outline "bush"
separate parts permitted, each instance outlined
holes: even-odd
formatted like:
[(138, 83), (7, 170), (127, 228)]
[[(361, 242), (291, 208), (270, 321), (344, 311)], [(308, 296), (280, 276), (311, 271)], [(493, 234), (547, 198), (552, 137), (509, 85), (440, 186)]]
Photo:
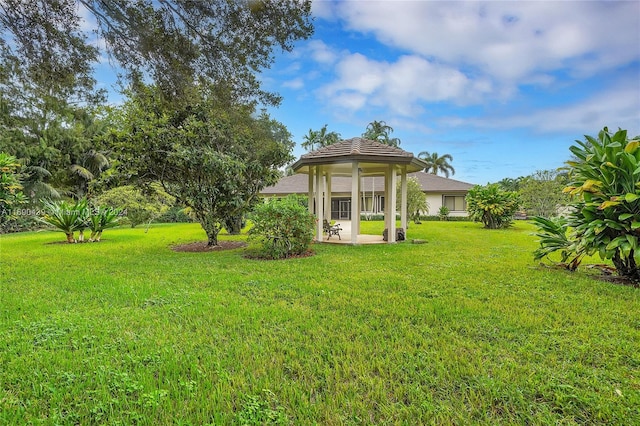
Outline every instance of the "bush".
[(578, 198), (572, 205), (571, 211), (568, 216), (568, 226), (573, 229), (570, 237), (575, 243), (575, 253), (590, 255), (597, 253), (603, 259), (611, 259), (619, 275), (637, 283), (640, 282), (640, 270), (636, 262), (636, 257), (640, 257), (638, 248), (640, 225), (640, 137), (628, 141), (626, 130), (620, 130), (612, 135), (605, 126), (596, 138), (585, 136), (586, 141), (576, 141), (577, 145), (571, 146), (570, 150), (577, 160), (568, 162), (570, 169), (569, 175), (571, 182), (565, 191)]
[(154, 222), (159, 223), (191, 223), (196, 221), (192, 217), (185, 212), (185, 208), (180, 206), (173, 206), (156, 218), (155, 218)]
[(170, 206), (174, 203), (175, 199), (164, 191), (160, 185), (156, 184), (152, 184), (146, 193), (135, 187), (130, 185), (114, 188), (100, 195), (97, 200), (100, 205), (105, 205), (114, 208), (116, 207), (124, 209), (125, 216), (132, 228), (140, 224), (151, 221), (167, 211), (168, 211)]
[[(121, 212), (119, 209), (105, 208), (98, 207), (92, 208), (85, 199), (77, 201), (73, 204), (63, 201), (56, 202), (48, 201), (44, 201), (43, 205), (46, 212), (42, 219), (43, 222), (53, 226), (65, 234), (68, 243), (84, 242), (84, 230), (89, 228), (91, 231), (89, 242), (100, 241), (102, 233), (105, 229), (116, 226)], [(78, 239), (75, 238), (75, 231), (79, 232)]]
[(438, 212), (438, 216), (440, 220), (444, 221), (448, 220), (450, 212), (449, 208), (443, 205), (444, 206), (441, 206)]
[(289, 196), (282, 199), (272, 199), (256, 206), (250, 216), (253, 226), (249, 233), (249, 238), (260, 242), (262, 247), (260, 257), (271, 259), (280, 259), (303, 254), (307, 252), (314, 235), (315, 218), (300, 201), (298, 196)]
[(474, 221), (483, 223), (486, 229), (497, 229), (509, 227), (519, 206), (519, 199), (516, 192), (503, 191), (497, 183), (484, 186), (477, 185), (470, 190), (466, 196), (467, 210)]
[(22, 192), (22, 186), (19, 181), (19, 171), (21, 166), (14, 157), (4, 153), (0, 153), (0, 230), (4, 230), (7, 224), (17, 218), (14, 210), (27, 202), (27, 198)]

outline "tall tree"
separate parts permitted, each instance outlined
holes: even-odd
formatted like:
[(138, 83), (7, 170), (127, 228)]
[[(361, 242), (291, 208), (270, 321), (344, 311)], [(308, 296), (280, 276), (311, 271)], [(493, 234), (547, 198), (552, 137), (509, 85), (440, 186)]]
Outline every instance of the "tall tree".
[[(419, 182), (415, 177), (407, 178), (407, 206), (406, 204), (408, 218), (418, 225), (420, 222), (420, 215), (424, 214), (428, 214), (429, 208), (429, 204), (427, 200), (427, 195), (423, 191)], [(397, 191), (396, 206), (397, 211), (401, 211), (401, 197), (402, 191), (401, 182), (398, 181), (396, 191)]]
[(451, 175), (455, 175), (455, 170), (448, 161), (453, 161), (453, 157), (449, 154), (447, 154), (440, 156), (436, 152), (430, 153), (427, 151), (423, 151), (418, 154), (418, 157), (424, 160), (428, 165), (424, 170), (425, 172), (430, 173), (436, 175), (441, 171), (447, 178)]
[(363, 138), (376, 141), (391, 146), (398, 147), (401, 143), (400, 139), (396, 138), (391, 138), (391, 133), (393, 133), (394, 129), (383, 121), (375, 121), (375, 120), (369, 123), (365, 131), (362, 135)]
[[(236, 1), (132, 0), (3, 0), (0, 4), (0, 29), (9, 43), (4, 44), (24, 63), (31, 64), (47, 78), (54, 72), (63, 80), (69, 75), (90, 78), (92, 65), (99, 53), (87, 36), (89, 30), (82, 31), (84, 13), (93, 17), (97, 24), (97, 31), (111, 60), (122, 68), (126, 77), (152, 79), (165, 95), (179, 98), (198, 80), (225, 82), (233, 87), (235, 96), (245, 100), (259, 98), (265, 103), (276, 104), (279, 99), (276, 95), (262, 90), (255, 73), (270, 66), (274, 59), (273, 48), (278, 47), (290, 52), (294, 41), (310, 37), (313, 28), (310, 19), (311, 2), (307, 0), (295, 0), (283, 2), (276, 0)], [(83, 56), (89, 48), (93, 61), (79, 62), (86, 67), (80, 72), (64, 73), (69, 58)]]
[(327, 123), (319, 131), (315, 131), (310, 128), (308, 134), (303, 136), (304, 141), (300, 146), (308, 151), (312, 151), (316, 149), (320, 148), (339, 142), (341, 138), (340, 134), (334, 131), (328, 132), (327, 129)]
[(566, 174), (555, 170), (547, 170), (543, 171), (537, 171), (533, 174), (520, 180), (519, 189), (519, 193), (523, 208), (529, 216), (541, 216), (547, 218), (551, 218), (560, 214), (559, 208), (567, 205), (570, 201), (568, 195), (562, 192), (568, 181)]
[(252, 105), (238, 104), (230, 92), (210, 87), (201, 87), (194, 91), (190, 103), (179, 109), (164, 98), (161, 90), (154, 86), (146, 87), (138, 86), (137, 91), (123, 107), (122, 122), (111, 134), (112, 146), (132, 177), (141, 183), (159, 181), (168, 193), (191, 209), (207, 235), (209, 246), (217, 245), (219, 232), (224, 223), (240, 216), (251, 208), (258, 200), (258, 192), (266, 186), (276, 183), (280, 176), (279, 169), (292, 159), (291, 152), (293, 145), (290, 134), (282, 124), (270, 118), (264, 111), (256, 117)]

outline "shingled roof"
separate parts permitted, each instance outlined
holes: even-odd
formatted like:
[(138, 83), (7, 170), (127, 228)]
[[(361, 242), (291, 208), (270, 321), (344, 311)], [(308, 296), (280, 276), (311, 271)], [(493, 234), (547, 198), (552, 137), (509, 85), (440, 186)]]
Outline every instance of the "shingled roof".
[[(423, 172), (408, 173), (406, 178), (416, 178), (424, 192), (433, 193), (465, 193), (475, 185), (456, 180), (442, 177)], [(265, 188), (261, 191), (261, 195), (269, 195), (306, 194), (308, 193), (308, 177), (301, 174), (296, 174), (291, 176), (283, 177), (276, 185)], [(374, 187), (376, 191), (384, 191), (384, 177), (364, 177), (362, 180), (362, 190), (369, 193)], [(347, 193), (351, 191), (351, 178), (347, 177), (334, 177), (332, 180), (332, 193)]]
[(415, 171), (423, 169), (428, 165), (422, 160), (416, 157), (410, 152), (405, 151), (399, 148), (383, 144), (375, 141), (357, 137), (341, 141), (335, 144), (329, 145), (303, 155), (292, 166), (293, 170), (305, 173), (304, 166), (343, 163), (356, 161), (364, 163), (377, 163), (407, 165), (409, 170), (407, 171)]

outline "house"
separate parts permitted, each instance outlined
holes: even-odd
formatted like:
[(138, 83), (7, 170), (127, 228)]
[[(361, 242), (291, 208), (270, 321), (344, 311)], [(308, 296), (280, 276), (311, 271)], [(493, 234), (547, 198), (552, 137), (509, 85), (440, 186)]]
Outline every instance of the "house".
[[(437, 215), (441, 206), (446, 206), (450, 212), (450, 216), (467, 216), (465, 197), (467, 193), (474, 185), (456, 180), (442, 177), (424, 172), (407, 173), (407, 178), (416, 178), (426, 195), (429, 206), (428, 215)], [(366, 176), (360, 178), (361, 200), (361, 215), (375, 215), (384, 213), (385, 201), (384, 176)], [(351, 177), (336, 176), (332, 178), (331, 193), (331, 220), (350, 220), (352, 181)], [(295, 174), (295, 175), (283, 177), (277, 184), (263, 189), (260, 194), (266, 197), (283, 197), (290, 194), (308, 195), (309, 177), (303, 174)]]

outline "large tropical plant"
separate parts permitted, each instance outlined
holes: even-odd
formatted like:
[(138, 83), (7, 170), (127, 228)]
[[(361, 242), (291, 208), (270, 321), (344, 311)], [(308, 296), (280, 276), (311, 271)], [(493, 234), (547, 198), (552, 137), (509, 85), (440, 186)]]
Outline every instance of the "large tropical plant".
[(81, 200), (77, 201), (73, 204), (65, 201), (54, 202), (46, 199), (43, 203), (45, 214), (42, 219), (46, 223), (55, 227), (66, 235), (68, 244), (77, 242), (74, 235), (76, 231), (87, 228), (87, 200)]
[(340, 141), (341, 135), (335, 131), (327, 132), (327, 124), (325, 124), (320, 130), (316, 131), (309, 129), (308, 134), (303, 136), (304, 141), (300, 146), (308, 151), (312, 151), (316, 149), (331, 145)]
[(584, 256), (584, 249), (576, 253), (576, 243), (569, 238), (569, 231), (568, 220), (563, 217), (546, 218), (541, 216), (537, 216), (532, 218), (533, 223), (538, 227), (537, 232), (533, 234), (539, 238), (540, 247), (534, 251), (534, 260), (540, 260), (547, 258), (551, 253), (559, 252), (560, 256), (560, 263), (571, 271), (576, 270)]
[(376, 141), (390, 146), (397, 147), (399, 146), (401, 142), (399, 138), (393, 138), (390, 136), (394, 129), (383, 121), (378, 121), (374, 120), (367, 125), (367, 127), (362, 135), (363, 138)]
[(503, 191), (497, 183), (484, 186), (477, 185), (468, 192), (466, 197), (467, 209), (471, 218), (475, 221), (482, 222), (486, 228), (491, 229), (507, 228), (510, 225), (519, 206), (519, 199), (517, 193), (513, 192)]
[(447, 178), (451, 175), (455, 175), (455, 170), (448, 161), (453, 161), (453, 157), (449, 154), (445, 154), (440, 156), (435, 152), (431, 153), (427, 151), (423, 151), (418, 154), (418, 157), (424, 160), (427, 164), (427, 166), (424, 170), (425, 172), (430, 173), (436, 175), (441, 172)]
[(102, 234), (105, 229), (117, 226), (122, 210), (120, 209), (97, 207), (91, 215), (88, 222), (88, 226), (91, 231), (89, 242), (100, 242)]
[(640, 282), (640, 270), (637, 265), (640, 230), (640, 138), (628, 139), (626, 130), (619, 130), (613, 134), (605, 127), (596, 138), (586, 135), (584, 141), (578, 141), (569, 149), (576, 158), (568, 162), (570, 182), (564, 191), (576, 197), (568, 218), (568, 224), (573, 230), (570, 238), (576, 242), (576, 252), (591, 255), (598, 253), (602, 259), (611, 259), (618, 274), (636, 282)]

